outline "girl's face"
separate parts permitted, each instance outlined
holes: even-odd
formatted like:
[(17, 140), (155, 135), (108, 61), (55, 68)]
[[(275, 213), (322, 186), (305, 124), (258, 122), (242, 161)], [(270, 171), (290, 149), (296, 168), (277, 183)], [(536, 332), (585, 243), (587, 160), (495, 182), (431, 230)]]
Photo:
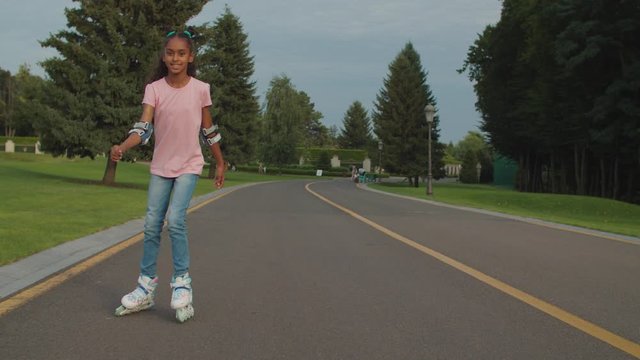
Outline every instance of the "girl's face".
[(194, 55), (191, 51), (187, 40), (174, 35), (167, 43), (164, 50), (163, 61), (167, 67), (170, 74), (175, 75), (186, 74), (188, 65), (190, 63), (194, 61)]

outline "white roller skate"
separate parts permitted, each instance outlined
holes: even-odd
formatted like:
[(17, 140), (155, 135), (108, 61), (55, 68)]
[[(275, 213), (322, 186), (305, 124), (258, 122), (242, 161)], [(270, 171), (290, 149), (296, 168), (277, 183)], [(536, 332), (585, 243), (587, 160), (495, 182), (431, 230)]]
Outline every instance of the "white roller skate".
[(155, 290), (158, 283), (158, 278), (151, 278), (141, 275), (138, 279), (138, 286), (131, 293), (124, 295), (121, 301), (122, 305), (115, 310), (115, 316), (121, 316), (145, 310), (153, 306), (154, 302)]
[(181, 324), (194, 316), (194, 310), (192, 303), (193, 298), (192, 293), (191, 279), (187, 273), (182, 276), (174, 278), (170, 285), (173, 291), (172, 290), (171, 308), (176, 309), (176, 318)]

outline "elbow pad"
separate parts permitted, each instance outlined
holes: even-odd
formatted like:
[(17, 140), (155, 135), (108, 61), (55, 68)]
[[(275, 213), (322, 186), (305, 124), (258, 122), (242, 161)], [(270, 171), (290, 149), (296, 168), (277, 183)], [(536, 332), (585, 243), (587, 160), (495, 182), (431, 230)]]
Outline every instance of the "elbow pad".
[(137, 133), (140, 137), (142, 142), (141, 143), (142, 145), (146, 145), (149, 141), (153, 133), (153, 125), (149, 122), (136, 122), (133, 127), (129, 132), (128, 134)]
[(214, 125), (208, 128), (202, 128), (202, 135), (203, 141), (210, 145), (210, 146), (214, 144), (219, 142), (222, 138), (218, 131), (218, 125)]

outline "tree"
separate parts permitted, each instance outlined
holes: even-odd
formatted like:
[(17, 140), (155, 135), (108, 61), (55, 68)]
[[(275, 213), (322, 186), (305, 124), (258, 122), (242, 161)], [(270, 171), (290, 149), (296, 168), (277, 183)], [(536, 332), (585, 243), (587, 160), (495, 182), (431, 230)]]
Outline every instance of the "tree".
[(15, 129), (13, 125), (13, 117), (15, 93), (15, 82), (10, 72), (0, 68), (0, 122), (4, 128), (4, 135), (8, 137), (13, 137), (15, 134)]
[[(493, 156), (490, 147), (487, 143), (483, 135), (477, 132), (470, 131), (454, 148), (453, 151), (455, 158), (459, 159), (463, 159), (467, 158), (469, 153), (473, 154), (474, 158), (473, 161), (481, 164), (481, 175), (480, 182), (491, 182), (493, 178)], [(477, 178), (475, 163), (473, 165), (473, 183), (477, 182), (476, 176)]]
[(373, 140), (371, 133), (371, 124), (366, 110), (360, 101), (354, 101), (345, 114), (343, 121), (343, 129), (338, 139), (340, 147), (350, 149), (364, 149), (368, 147)]
[(636, 40), (640, 33), (640, 7), (637, 2), (608, 0), (593, 2), (574, 0), (504, 0), (500, 21), (496, 25), (488, 26), (470, 49), (462, 71), (468, 71), (478, 97), (477, 108), (482, 114), (482, 129), (497, 152), (518, 161), (519, 167), (518, 188), (523, 191), (544, 191), (602, 196), (640, 202), (640, 168), (637, 163), (640, 146), (640, 69), (640, 47)]
[(312, 146), (321, 147), (326, 145), (329, 143), (328, 134), (328, 129), (319, 121), (323, 118), (323, 114), (315, 109), (315, 105), (311, 100), (307, 93), (303, 91), (298, 92), (299, 105), (302, 109), (303, 114), (302, 117), (302, 129), (303, 145), (306, 147), (314, 147)]
[(16, 135), (23, 136), (32, 136), (36, 135), (35, 129), (42, 119), (49, 116), (50, 110), (43, 102), (47, 99), (47, 89), (50, 88), (50, 84), (39, 76), (32, 75), (28, 66), (24, 64), (19, 67), (18, 73), (14, 77), (16, 97), (15, 102), (15, 109), (13, 112), (13, 121), (15, 128)]
[[(428, 104), (436, 105), (436, 101), (426, 80), (427, 75), (422, 67), (419, 54), (415, 50), (411, 43), (407, 43), (404, 48), (389, 66), (389, 73), (376, 99), (374, 116), (374, 132), (384, 145), (382, 164), (384, 168), (391, 172), (402, 174), (410, 178), (412, 184), (417, 187), (419, 183), (419, 175), (426, 175), (427, 165), (427, 150), (428, 126), (423, 109)], [(433, 163), (436, 176), (441, 176), (441, 170), (442, 146), (437, 145), (439, 137), (439, 119), (437, 115), (432, 125)]]
[[(45, 60), (42, 65), (55, 87), (56, 94), (49, 99), (48, 106), (57, 113), (39, 124), (42, 144), (54, 155), (94, 157), (108, 152), (112, 144), (120, 142), (140, 115), (140, 102), (148, 74), (158, 60), (158, 52), (166, 30), (183, 26), (187, 20), (199, 13), (208, 0), (195, 0), (161, 1), (143, 0), (132, 2), (110, 0), (100, 1), (76, 0), (78, 7), (65, 9), (69, 28), (52, 35), (40, 43), (45, 47), (55, 48), (61, 56)], [(110, 184), (115, 182), (116, 164), (108, 158), (103, 183)]]
[(262, 151), (262, 159), (268, 164), (273, 164), (280, 168), (286, 164), (292, 163), (296, 161), (296, 146), (302, 141), (302, 127), (305, 111), (301, 106), (300, 95), (286, 75), (273, 77), (267, 92), (263, 121), (264, 126), (263, 130)]
[[(212, 97), (213, 101), (212, 114), (214, 121), (219, 123), (224, 139), (221, 144), (226, 159), (232, 163), (245, 163), (254, 158), (258, 142), (259, 130), (258, 116), (259, 112), (259, 104), (255, 94), (256, 88), (255, 82), (251, 80), (254, 72), (254, 61), (249, 52), (248, 36), (244, 32), (239, 18), (231, 12), (230, 8), (226, 6), (225, 11), (216, 21), (212, 28), (203, 27), (203, 35), (204, 41), (200, 48), (198, 57), (199, 71), (199, 77), (212, 85)], [(210, 171), (210, 176), (215, 175)]]
[(460, 182), (465, 183), (478, 183), (477, 168), (478, 160), (475, 153), (469, 150), (464, 153), (463, 158), (462, 167), (460, 171)]

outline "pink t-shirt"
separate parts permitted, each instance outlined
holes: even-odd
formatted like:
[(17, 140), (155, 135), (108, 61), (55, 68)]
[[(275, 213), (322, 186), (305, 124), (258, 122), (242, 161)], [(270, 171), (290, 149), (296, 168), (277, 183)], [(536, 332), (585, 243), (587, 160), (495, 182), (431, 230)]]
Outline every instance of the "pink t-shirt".
[(192, 77), (185, 87), (179, 88), (174, 88), (169, 85), (164, 78), (147, 85), (145, 89), (143, 104), (154, 106), (154, 117), (153, 121), (155, 138), (155, 146), (150, 171), (154, 175), (173, 178), (185, 174), (201, 174), (204, 163), (199, 137), (202, 119), (202, 108), (212, 105), (208, 84)]

